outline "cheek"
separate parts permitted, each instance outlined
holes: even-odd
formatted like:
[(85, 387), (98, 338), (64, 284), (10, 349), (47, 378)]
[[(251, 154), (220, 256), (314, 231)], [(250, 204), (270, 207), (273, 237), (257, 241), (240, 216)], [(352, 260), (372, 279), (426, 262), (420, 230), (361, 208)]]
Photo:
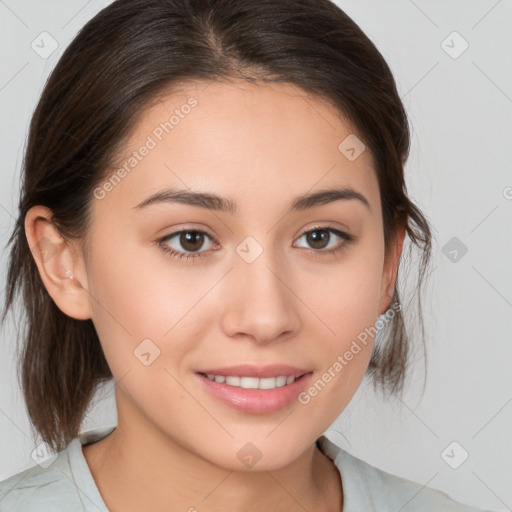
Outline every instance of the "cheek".
[(304, 289), (310, 290), (306, 296), (310, 307), (323, 322), (316, 322), (316, 339), (320, 338), (323, 353), (321, 374), (326, 373), (325, 378), (328, 382), (324, 389), (321, 382), (316, 387), (322, 390), (322, 400), (334, 400), (340, 407), (347, 404), (359, 385), (367, 368), (372, 353), (381, 287), (383, 258), (383, 248), (375, 239), (355, 249), (342, 260), (334, 271), (332, 267), (317, 275), (315, 281), (304, 282)]
[(374, 324), (378, 316), (383, 264), (383, 249), (374, 239), (373, 241), (355, 246), (344, 255), (337, 264), (327, 265), (303, 282), (303, 289), (308, 304), (330, 329), (322, 329), (326, 334), (330, 334), (336, 344), (353, 338), (368, 326)]
[[(212, 271), (208, 274), (181, 270), (175, 262), (171, 273), (166, 254), (159, 255), (157, 247), (144, 248), (126, 245), (121, 240), (114, 244), (107, 235), (97, 241), (91, 258), (94, 263), (89, 270), (91, 278), (89, 282), (94, 324), (110, 367), (116, 377), (121, 376), (129, 370), (140, 369), (140, 362), (136, 354), (149, 352), (151, 358), (155, 357), (154, 367), (161, 365), (172, 366), (169, 360), (180, 361), (185, 352), (193, 348), (189, 340), (198, 339), (197, 325), (209, 325), (208, 321), (198, 322), (198, 315), (204, 316), (204, 310), (199, 303), (215, 283)], [(117, 259), (111, 256), (115, 253), (120, 255)], [(172, 358), (168, 352), (172, 346)]]
[(376, 312), (378, 300), (380, 274), (365, 266), (364, 272), (343, 272), (330, 283), (326, 293), (312, 295), (312, 303), (320, 313), (320, 317), (327, 328), (320, 324), (321, 336), (316, 331), (316, 344), (319, 354), (318, 359), (321, 363), (318, 369), (316, 378), (299, 398), (299, 403), (303, 405), (314, 415), (321, 410), (324, 423), (329, 426), (346, 407), (356, 392), (363, 379), (369, 363), (374, 345), (375, 325), (378, 316)]

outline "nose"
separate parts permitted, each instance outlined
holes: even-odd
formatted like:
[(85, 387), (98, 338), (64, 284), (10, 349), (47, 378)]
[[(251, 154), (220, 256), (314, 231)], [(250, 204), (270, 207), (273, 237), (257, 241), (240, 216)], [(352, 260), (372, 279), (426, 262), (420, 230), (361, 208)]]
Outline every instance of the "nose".
[(268, 344), (281, 337), (291, 336), (298, 331), (300, 324), (300, 318), (298, 308), (301, 302), (293, 291), (293, 277), (289, 269), (285, 269), (285, 263), (277, 261), (271, 250), (264, 250), (256, 260), (250, 263), (235, 254), (234, 259), (235, 268), (230, 272), (225, 284), (226, 288), (224, 296), (228, 298), (224, 303), (222, 326), (226, 335), (237, 338), (244, 336), (251, 338), (254, 342), (260, 345)]

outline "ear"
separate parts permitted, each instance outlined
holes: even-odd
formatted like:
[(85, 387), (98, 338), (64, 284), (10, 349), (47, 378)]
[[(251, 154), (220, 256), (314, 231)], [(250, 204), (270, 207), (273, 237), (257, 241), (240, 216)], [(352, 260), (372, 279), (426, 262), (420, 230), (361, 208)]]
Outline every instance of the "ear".
[(386, 312), (387, 309), (391, 307), (398, 269), (399, 262), (402, 251), (404, 239), (406, 232), (406, 223), (402, 223), (397, 229), (393, 238), (387, 255), (384, 262), (381, 286), (381, 294), (378, 313), (380, 315)]
[(90, 296), (88, 292), (87, 277), (83, 257), (80, 250), (73, 242), (64, 238), (52, 220), (52, 211), (46, 207), (39, 205), (31, 208), (27, 213), (25, 219), (25, 232), (29, 246), (40, 274), (42, 280), (47, 291), (61, 311), (72, 318), (83, 320), (91, 318)]

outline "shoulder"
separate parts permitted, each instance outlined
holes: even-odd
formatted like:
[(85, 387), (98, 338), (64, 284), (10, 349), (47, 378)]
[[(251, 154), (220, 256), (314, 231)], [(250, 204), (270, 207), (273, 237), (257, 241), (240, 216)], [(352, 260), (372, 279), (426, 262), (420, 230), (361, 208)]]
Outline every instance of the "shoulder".
[[(69, 464), (68, 447), (57, 454), (55, 460), (49, 459), (50, 465), (46, 467), (45, 463), (31, 467), (12, 476), (0, 482), (0, 511), (5, 512), (24, 511), (29, 512), (39, 510), (60, 510), (59, 505), (68, 505), (76, 502), (78, 498), (76, 487), (74, 486)], [(66, 510), (81, 510), (77, 508), (69, 508)]]
[(0, 512), (33, 512), (48, 511), (83, 512), (87, 511), (102, 512), (107, 510), (91, 475), (81, 449), (82, 445), (88, 442), (101, 439), (113, 431), (113, 426), (89, 431), (72, 440), (65, 449), (45, 460), (0, 482)]
[(446, 493), (389, 473), (367, 463), (343, 450), (323, 435), (317, 441), (317, 445), (324, 454), (331, 458), (339, 470), (342, 478), (345, 502), (344, 511), (350, 512), (360, 510), (386, 512), (384, 511), (420, 512), (441, 510), (445, 512), (484, 512), (483, 510), (455, 501)]

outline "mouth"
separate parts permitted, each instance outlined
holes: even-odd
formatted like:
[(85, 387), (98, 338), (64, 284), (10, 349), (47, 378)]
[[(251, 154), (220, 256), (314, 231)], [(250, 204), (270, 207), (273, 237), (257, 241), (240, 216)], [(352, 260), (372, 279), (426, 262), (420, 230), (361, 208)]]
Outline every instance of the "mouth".
[(291, 384), (302, 377), (305, 373), (298, 376), (290, 375), (282, 375), (260, 378), (256, 377), (228, 375), (210, 374), (198, 372), (201, 376), (208, 378), (210, 381), (235, 387), (246, 389), (257, 389), (266, 390), (280, 388)]
[(297, 398), (298, 394), (304, 390), (313, 377), (313, 371), (300, 370), (288, 375), (278, 373), (272, 376), (262, 377), (257, 377), (249, 375), (233, 375), (229, 374), (223, 375), (217, 373), (195, 372), (197, 377), (206, 393), (220, 402), (243, 413), (256, 414), (267, 414), (278, 411), (291, 405)]

